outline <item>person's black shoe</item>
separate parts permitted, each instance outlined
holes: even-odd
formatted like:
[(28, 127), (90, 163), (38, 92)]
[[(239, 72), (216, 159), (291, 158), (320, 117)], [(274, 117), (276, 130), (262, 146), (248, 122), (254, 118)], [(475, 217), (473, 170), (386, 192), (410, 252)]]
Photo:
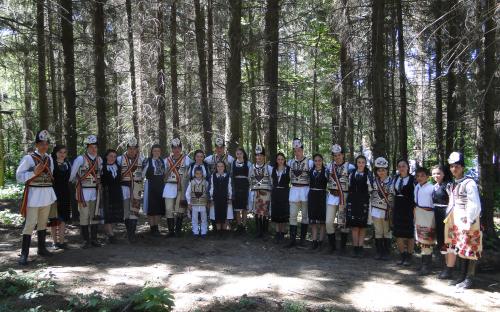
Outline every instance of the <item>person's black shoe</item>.
[(407, 254), (406, 252), (402, 252), (401, 254), (400, 252), (400, 259), (397, 263), (397, 265), (402, 265), (404, 264), (406, 260)]
[(319, 244), (317, 240), (313, 240), (312, 242), (312, 246), (311, 248), (312, 250), (316, 250), (319, 246)]
[(422, 265), (418, 273), (419, 276), (424, 276), (430, 274), (430, 263), (429, 258), (433, 257), (430, 255), (422, 255)]
[(37, 244), (38, 248), (37, 253), (39, 256), (47, 257), (51, 257), (52, 255), (46, 248), (46, 230), (39, 230), (41, 231), (37, 231), (38, 240)]
[(344, 252), (346, 248), (348, 237), (347, 239), (348, 234), (346, 233), (341, 232), (341, 244), (340, 242), (341, 251)]
[(383, 239), (382, 240), (382, 260), (390, 260), (391, 248), (391, 239), (389, 238), (385, 238)]
[(101, 245), (98, 241), (97, 237), (98, 225), (96, 224), (92, 224), (91, 227), (91, 231), (90, 235), (91, 241), (91, 245), (94, 247), (101, 247)]
[(452, 272), (453, 268), (449, 267), (445, 267), (440, 273), (438, 276), (438, 279), (451, 279), (452, 277)]
[(175, 222), (174, 218), (167, 218), (167, 223), (168, 233), (166, 237), (168, 238), (175, 237)]
[(301, 223), (300, 243), (298, 244), (302, 247), (305, 247), (306, 245), (306, 237), (308, 229), (308, 224)]
[(117, 244), (118, 242), (117, 238), (113, 235), (109, 236), (108, 237), (108, 243), (111, 244)]
[(403, 263), (403, 266), (411, 266), (412, 262), (412, 256), (413, 258), (412, 254), (408, 253), (405, 254), (407, 254), (405, 259)]
[(290, 240), (289, 244), (285, 245), (285, 248), (291, 248), (296, 246), (296, 242), (297, 226), (295, 225), (290, 225)]
[(328, 234), (328, 241), (330, 248), (330, 253), (334, 253), (336, 250), (336, 235), (334, 234)]
[(31, 235), (24, 234), (22, 237), (22, 248), (20, 258), (18, 262), (19, 265), (23, 265), (24, 266), (28, 264), (29, 246), (30, 248), (31, 240)]
[(381, 260), (382, 258), (383, 248), (382, 243), (382, 239), (378, 238), (375, 239), (376, 253), (375, 260)]

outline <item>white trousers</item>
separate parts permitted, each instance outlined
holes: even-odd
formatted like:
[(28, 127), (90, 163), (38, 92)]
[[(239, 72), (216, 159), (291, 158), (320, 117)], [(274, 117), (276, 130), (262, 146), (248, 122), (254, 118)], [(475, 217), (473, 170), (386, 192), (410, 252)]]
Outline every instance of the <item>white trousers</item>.
[(301, 223), (303, 224), (307, 224), (309, 223), (308, 216), (308, 202), (306, 201), (301, 201), (299, 202), (290, 202), (290, 213), (289, 224), (293, 226), (296, 226), (298, 222), (298, 213), (300, 210), (301, 214)]
[[(207, 219), (207, 211), (205, 206), (192, 206), (191, 216), (192, 220), (192, 230), (194, 235), (199, 235), (201, 229), (201, 235), (206, 235), (207, 233), (208, 226)], [(200, 226), (199, 219), (201, 219), (201, 228), (200, 230)]]

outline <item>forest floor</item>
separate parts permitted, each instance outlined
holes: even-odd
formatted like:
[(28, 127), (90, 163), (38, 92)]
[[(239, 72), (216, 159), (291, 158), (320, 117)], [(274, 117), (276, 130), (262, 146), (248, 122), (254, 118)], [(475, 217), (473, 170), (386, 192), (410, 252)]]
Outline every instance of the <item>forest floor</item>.
[(239, 236), (232, 234), (225, 238), (194, 239), (190, 233), (185, 233), (181, 238), (151, 237), (145, 224), (139, 227), (139, 243), (132, 245), (128, 244), (124, 236), (124, 227), (118, 227), (120, 243), (99, 248), (81, 249), (77, 227), (70, 225), (69, 249), (65, 251), (55, 251), (56, 256), (46, 259), (36, 256), (35, 237), (30, 252), (30, 265), (22, 268), (17, 265), (21, 232), (20, 227), (8, 226), (0, 227), (0, 271), (11, 269), (26, 272), (38, 270), (42, 275), (50, 276), (57, 286), (57, 296), (47, 299), (17, 300), (16, 307), (20, 309), (43, 304), (54, 310), (64, 307), (68, 296), (89, 294), (96, 291), (111, 297), (131, 295), (150, 281), (160, 282), (172, 292), (175, 298), (175, 311), (446, 311), (492, 311), (500, 309), (500, 273), (496, 267), (478, 274), (476, 289), (458, 292), (451, 286), (435, 277), (440, 265), (435, 260), (433, 274), (422, 278), (415, 274), (417, 258), (411, 268), (395, 266), (396, 256), (390, 261), (377, 261), (373, 259), (373, 250), (367, 248), (365, 257), (361, 259), (338, 254), (331, 255), (325, 252), (313, 252), (308, 249), (286, 249), (270, 240), (264, 241), (255, 239), (250, 234)]

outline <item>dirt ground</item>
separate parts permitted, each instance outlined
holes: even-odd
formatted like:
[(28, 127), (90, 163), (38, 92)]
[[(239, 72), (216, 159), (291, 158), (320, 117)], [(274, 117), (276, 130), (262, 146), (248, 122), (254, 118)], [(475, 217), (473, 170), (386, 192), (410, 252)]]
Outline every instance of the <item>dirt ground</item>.
[[(58, 286), (58, 294), (87, 294), (97, 290), (112, 296), (121, 296), (135, 292), (147, 281), (159, 281), (174, 293), (176, 311), (390, 311), (491, 311), (500, 309), (500, 272), (491, 269), (478, 275), (478, 288), (460, 293), (443, 281), (434, 278), (440, 267), (436, 260), (433, 276), (420, 277), (415, 274), (415, 266), (407, 268), (395, 266), (396, 256), (390, 261), (373, 261), (373, 250), (368, 249), (365, 258), (361, 259), (337, 254), (331, 255), (325, 252), (313, 252), (308, 249), (286, 249), (270, 240), (264, 241), (255, 239), (249, 234), (241, 236), (231, 235), (223, 239), (212, 237), (195, 240), (189, 232), (178, 238), (153, 238), (147, 234), (148, 227), (144, 225), (139, 227), (140, 241), (132, 246), (124, 238), (123, 227), (119, 227), (119, 244), (106, 246), (101, 248), (81, 249), (77, 228), (72, 225), (68, 239), (71, 249), (64, 251), (56, 251), (56, 255), (48, 259), (36, 257), (35, 238), (30, 251), (31, 264), (22, 270), (27, 271), (39, 269), (46, 275), (51, 275)], [(22, 269), (17, 264), (20, 245), (20, 228), (4, 227), (0, 229), (0, 272), (9, 268)]]

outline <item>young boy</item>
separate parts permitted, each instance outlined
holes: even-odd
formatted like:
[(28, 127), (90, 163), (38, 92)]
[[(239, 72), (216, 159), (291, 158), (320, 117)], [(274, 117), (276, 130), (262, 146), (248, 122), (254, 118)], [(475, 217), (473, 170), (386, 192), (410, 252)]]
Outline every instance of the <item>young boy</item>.
[(417, 184), (414, 191), (415, 205), (415, 238), (421, 249), (421, 260), (422, 264), (418, 275), (426, 275), (430, 273), (432, 258), (432, 250), (435, 243), (435, 221), (432, 196), (434, 189), (433, 185), (428, 181), (429, 173), (427, 169), (423, 167), (419, 167), (416, 171), (416, 176)]
[(37, 227), (38, 245), (38, 255), (43, 256), (49, 256), (53, 255), (45, 248), (46, 227), (50, 210), (51, 204), (56, 201), (56, 195), (52, 186), (52, 173), (54, 168), (53, 161), (49, 154), (47, 153), (49, 145), (49, 133), (45, 130), (37, 132), (35, 141), (36, 151), (23, 157), (16, 172), (16, 178), (18, 182), (25, 184), (21, 213), (25, 218), (25, 225), (22, 234), (22, 249), (19, 261), (19, 265), (27, 265), (32, 232)]
[[(207, 232), (208, 228), (207, 219), (208, 195), (208, 183), (205, 178), (204, 180), (202, 168), (198, 167), (194, 169), (194, 179), (192, 179), (187, 188), (185, 195), (188, 204), (188, 208), (190, 212), (192, 221), (192, 230), (194, 235), (197, 236), (201, 234), (202, 238), (206, 237)], [(199, 222), (199, 218), (201, 218), (201, 228)]]

